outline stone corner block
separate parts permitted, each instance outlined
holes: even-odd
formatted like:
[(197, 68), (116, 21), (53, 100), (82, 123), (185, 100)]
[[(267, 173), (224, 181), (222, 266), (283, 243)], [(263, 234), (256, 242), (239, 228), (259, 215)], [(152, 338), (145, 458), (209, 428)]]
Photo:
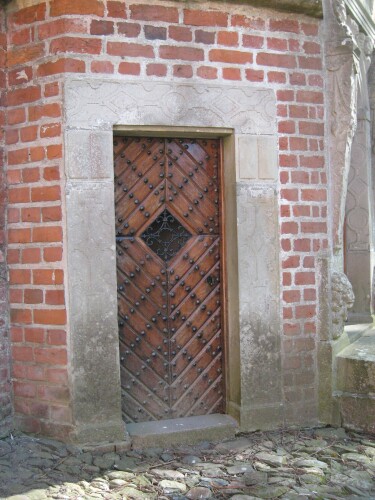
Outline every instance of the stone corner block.
[(112, 145), (113, 135), (112, 131), (94, 130), (74, 130), (70, 129), (65, 132), (66, 175), (69, 180), (91, 180), (112, 179), (113, 173), (112, 161), (113, 161)]
[(278, 153), (276, 136), (271, 135), (267, 136), (244, 135), (237, 136), (237, 176), (239, 181), (253, 181), (257, 180), (264, 181), (277, 181), (278, 175), (278, 161), (277, 157)]

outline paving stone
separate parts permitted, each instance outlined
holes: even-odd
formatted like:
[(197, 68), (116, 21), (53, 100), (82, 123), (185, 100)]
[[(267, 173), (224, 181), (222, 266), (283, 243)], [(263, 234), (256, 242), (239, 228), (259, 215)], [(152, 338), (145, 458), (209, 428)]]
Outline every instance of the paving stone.
[(256, 454), (256, 458), (261, 461), (269, 465), (274, 466), (278, 466), (287, 464), (288, 460), (287, 456), (285, 455), (280, 455), (272, 453), (265, 452), (261, 452)]
[(230, 500), (258, 500), (258, 497), (256, 497), (248, 495), (237, 494), (230, 497)]
[(184, 474), (178, 471), (174, 470), (154, 469), (153, 469), (152, 473), (159, 477), (165, 479), (173, 480), (177, 480), (184, 479)]
[(156, 458), (160, 456), (163, 452), (163, 448), (157, 447), (152, 447), (154, 448), (149, 448), (142, 451), (142, 454), (147, 458)]
[(27, 498), (30, 500), (42, 500), (46, 498), (47, 498), (47, 494), (45, 490), (46, 489), (40, 488), (42, 489), (33, 489), (29, 491), (27, 491)]
[(204, 486), (208, 485), (208, 486), (217, 488), (220, 487), (227, 486), (229, 483), (230, 482), (221, 478), (217, 478), (213, 477), (214, 478), (205, 477), (201, 477), (200, 482), (201, 485)]
[(280, 497), (289, 491), (289, 488), (284, 486), (278, 486), (274, 487), (270, 486), (257, 486), (252, 488), (251, 489), (251, 493), (253, 493), (256, 497), (264, 499), (269, 499), (278, 498)]
[(117, 492), (121, 495), (120, 499), (121, 498), (136, 500), (151, 500), (158, 497), (156, 493), (147, 492), (143, 492), (132, 487), (126, 487), (121, 489)]
[(123, 457), (123, 458), (116, 460), (113, 465), (113, 468), (117, 470), (127, 471), (131, 471), (136, 468), (138, 463), (140, 463), (136, 459), (129, 457)]
[(316, 437), (319, 437), (325, 439), (333, 439), (344, 440), (348, 438), (346, 431), (342, 428), (336, 428), (326, 427), (328, 428), (324, 428), (316, 429), (314, 433)]
[(292, 462), (294, 466), (301, 467), (309, 467), (321, 469), (323, 470), (328, 469), (328, 467), (327, 463), (314, 459), (297, 459), (299, 460), (295, 460)]
[[(200, 476), (198, 475), (191, 474), (186, 476), (184, 480), (184, 481), (188, 488), (190, 488), (200, 485)], [(201, 486), (206, 486), (206, 484), (204, 484)]]
[(299, 476), (299, 481), (300, 479), (301, 484), (320, 484), (323, 482), (325, 482), (325, 480), (324, 476), (321, 476), (307, 473)]
[(216, 449), (220, 451), (225, 452), (229, 451), (231, 452), (235, 452), (247, 449), (251, 446), (251, 443), (248, 438), (244, 437), (242, 437), (237, 439), (223, 442), (218, 444), (215, 448)]
[(109, 481), (109, 485), (110, 489), (117, 488), (125, 485), (128, 484), (127, 481), (126, 481), (122, 479), (114, 479)]
[(245, 473), (244, 477), (244, 481), (246, 485), (250, 486), (255, 485), (266, 484), (268, 480), (268, 474), (265, 472), (257, 471), (253, 470), (246, 473)]
[(186, 494), (186, 498), (193, 500), (197, 500), (211, 498), (212, 496), (212, 492), (209, 488), (201, 487), (195, 487), (191, 489), (190, 489), (188, 493)]
[(121, 479), (127, 481), (131, 481), (135, 478), (135, 474), (130, 472), (120, 471), (112, 471), (108, 473), (107, 476), (110, 480), (115, 479)]
[(254, 470), (252, 466), (249, 464), (237, 464), (239, 465), (235, 465), (226, 468), (227, 472), (231, 475), (243, 474), (246, 473), (251, 472)]
[(345, 453), (341, 456), (343, 460), (348, 461), (356, 462), (364, 464), (369, 464), (373, 463), (373, 462), (372, 458), (368, 457), (368, 456), (356, 453)]
[(201, 458), (197, 456), (193, 455), (185, 455), (187, 456), (183, 457), (181, 461), (182, 463), (191, 465), (196, 464), (200, 462), (201, 462)]
[(187, 488), (185, 484), (177, 481), (167, 480), (163, 480), (159, 482), (159, 485), (164, 491), (167, 494), (173, 493), (175, 491), (179, 491), (183, 493), (186, 492)]

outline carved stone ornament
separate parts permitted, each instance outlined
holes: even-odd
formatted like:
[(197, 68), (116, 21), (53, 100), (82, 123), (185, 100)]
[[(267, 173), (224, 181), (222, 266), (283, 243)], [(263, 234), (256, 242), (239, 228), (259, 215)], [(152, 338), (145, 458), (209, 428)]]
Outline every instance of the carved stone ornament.
[(346, 34), (347, 38), (341, 42), (344, 46), (348, 43), (354, 43), (356, 46), (356, 36), (358, 35), (359, 31), (358, 25), (347, 13), (345, 2), (344, 0), (333, 0), (333, 9), (336, 19), (338, 23), (344, 30)]
[(331, 299), (332, 321), (332, 333), (333, 339), (339, 338), (343, 331), (345, 322), (348, 314), (348, 310), (353, 306), (355, 297), (352, 288), (352, 286), (347, 277), (344, 273), (333, 271), (331, 278)]
[(333, 239), (336, 254), (342, 253), (343, 247), (343, 233), (345, 214), (346, 197), (351, 158), (351, 148), (357, 125), (357, 118), (363, 118), (369, 119), (369, 112), (367, 82), (367, 75), (373, 44), (371, 39), (359, 31), (359, 27), (349, 14), (344, 0), (332, 0), (331, 9), (326, 20), (326, 40), (328, 80), (328, 100), (330, 108), (329, 124), (330, 136), (329, 140), (331, 180), (332, 181)]

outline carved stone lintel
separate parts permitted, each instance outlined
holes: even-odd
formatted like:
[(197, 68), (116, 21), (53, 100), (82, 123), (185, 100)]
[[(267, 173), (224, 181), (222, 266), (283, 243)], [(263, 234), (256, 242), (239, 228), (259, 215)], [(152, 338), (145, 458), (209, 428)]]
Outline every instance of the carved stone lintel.
[(337, 271), (333, 271), (331, 275), (331, 299), (332, 321), (332, 335), (333, 339), (338, 339), (343, 332), (345, 322), (348, 314), (348, 310), (353, 306), (355, 297), (350, 283), (346, 275)]

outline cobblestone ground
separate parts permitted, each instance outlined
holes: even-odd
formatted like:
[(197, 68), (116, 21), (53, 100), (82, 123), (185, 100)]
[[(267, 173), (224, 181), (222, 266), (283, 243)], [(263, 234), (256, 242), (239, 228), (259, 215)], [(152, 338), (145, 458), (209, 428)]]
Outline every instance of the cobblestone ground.
[(283, 431), (240, 435), (234, 440), (168, 449), (153, 448), (116, 453), (96, 453), (84, 451), (58, 442), (19, 435), (0, 441), (0, 498), (16, 500), (36, 500), (48, 498), (81, 500), (86, 499), (230, 499), (235, 500), (264, 499), (375, 499), (375, 437), (346, 432), (342, 429), (323, 428), (298, 431)]

